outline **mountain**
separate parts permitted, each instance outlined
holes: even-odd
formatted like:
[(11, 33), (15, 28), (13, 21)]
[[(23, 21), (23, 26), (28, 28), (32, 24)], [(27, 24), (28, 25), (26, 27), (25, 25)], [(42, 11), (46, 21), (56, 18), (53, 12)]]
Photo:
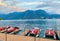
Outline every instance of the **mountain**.
[(0, 19), (6, 19), (6, 16), (8, 15), (4, 14), (0, 14)]
[(51, 14), (50, 17), (50, 19), (55, 18), (56, 19), (60, 19), (60, 14)]
[(43, 10), (26, 10), (28, 11), (20, 12), (15, 12), (7, 14), (0, 14), (0, 18), (5, 19), (3, 20), (8, 20), (21, 19), (49, 19), (56, 18), (60, 18), (60, 15), (56, 14), (50, 14)]

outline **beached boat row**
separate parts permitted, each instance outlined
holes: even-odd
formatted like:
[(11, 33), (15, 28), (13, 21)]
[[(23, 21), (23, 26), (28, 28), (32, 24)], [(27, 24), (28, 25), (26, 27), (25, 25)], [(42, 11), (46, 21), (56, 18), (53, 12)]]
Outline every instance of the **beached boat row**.
[[(21, 31), (19, 27), (14, 27), (6, 26), (8, 27), (3, 28), (5, 27), (0, 27), (0, 33), (2, 33), (13, 34), (19, 31)], [(59, 39), (59, 38), (56, 31), (55, 31), (51, 28), (47, 29), (46, 29), (44, 33), (44, 38), (50, 38), (55, 39)], [(25, 35), (26, 36), (39, 37), (39, 35), (41, 31), (42, 30), (37, 27), (35, 27), (29, 30), (28, 31)]]

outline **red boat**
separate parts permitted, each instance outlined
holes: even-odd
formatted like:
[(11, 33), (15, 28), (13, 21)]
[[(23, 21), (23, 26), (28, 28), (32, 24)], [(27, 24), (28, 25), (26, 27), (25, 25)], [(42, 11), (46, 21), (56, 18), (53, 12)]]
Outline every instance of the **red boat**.
[(19, 27), (13, 27), (13, 28), (9, 26), (5, 27), (7, 28), (0, 27), (0, 32), (3, 33), (7, 32), (8, 33), (12, 33), (12, 34), (16, 32), (20, 31)]
[(14, 32), (19, 30), (19, 28), (17, 27), (12, 27), (14, 28), (10, 27), (7, 27), (7, 33), (9, 33)]
[(2, 31), (6, 29), (2, 27), (1, 28), (0, 26), (0, 31)]
[(29, 30), (27, 34), (26, 35), (26, 36), (30, 36), (39, 37), (38, 33), (39, 35), (39, 28), (34, 28), (30, 30)]
[(55, 39), (56, 39), (56, 35), (54, 30), (49, 28), (50, 29), (46, 29), (44, 37), (47, 38), (45, 37), (51, 38), (51, 37)]

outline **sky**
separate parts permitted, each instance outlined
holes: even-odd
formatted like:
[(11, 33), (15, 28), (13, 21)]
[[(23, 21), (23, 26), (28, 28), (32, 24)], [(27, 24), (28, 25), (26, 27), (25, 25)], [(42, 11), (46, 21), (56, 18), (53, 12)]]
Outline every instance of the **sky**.
[(28, 10), (36, 10), (41, 9), (46, 11), (47, 12), (51, 13), (60, 14), (60, 0), (0, 0), (0, 14), (4, 13), (7, 14), (13, 12), (20, 12)]

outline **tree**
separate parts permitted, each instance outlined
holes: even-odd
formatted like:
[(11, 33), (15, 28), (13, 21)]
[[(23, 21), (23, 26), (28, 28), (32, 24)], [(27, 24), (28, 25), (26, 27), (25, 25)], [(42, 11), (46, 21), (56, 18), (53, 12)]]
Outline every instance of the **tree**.
[(0, 20), (3, 20), (1, 17)]

